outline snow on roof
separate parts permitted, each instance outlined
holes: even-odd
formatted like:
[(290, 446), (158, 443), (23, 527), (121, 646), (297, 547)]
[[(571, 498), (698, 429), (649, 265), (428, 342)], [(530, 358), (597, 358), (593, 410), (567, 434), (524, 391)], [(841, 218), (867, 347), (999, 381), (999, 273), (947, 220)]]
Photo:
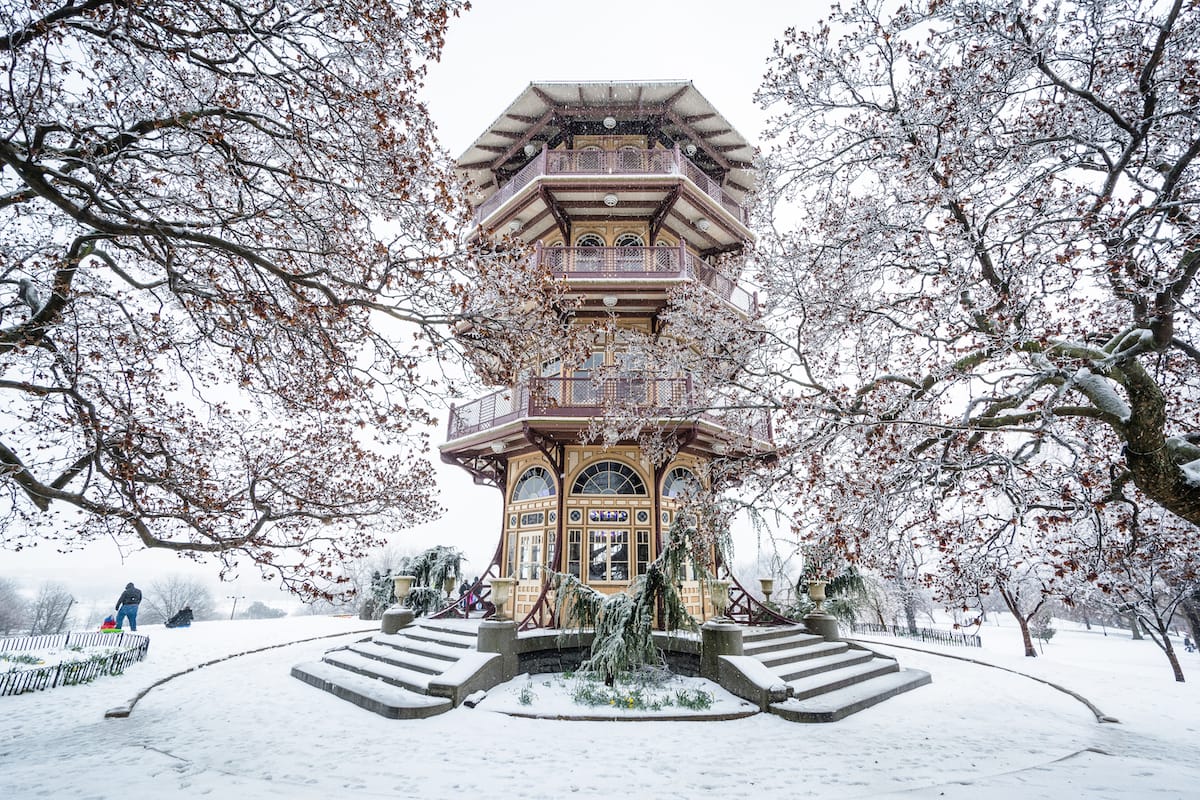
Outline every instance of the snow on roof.
[(516, 98), (457, 160), (460, 173), (476, 186), (488, 187), (488, 195), (497, 187), (490, 186), (493, 169), (504, 163), (547, 128), (554, 128), (564, 119), (590, 112), (591, 116), (611, 115), (619, 120), (652, 120), (680, 144), (693, 143), (718, 165), (727, 171), (725, 186), (739, 203), (755, 183), (753, 168), (754, 149), (689, 81), (623, 81), (533, 82)]

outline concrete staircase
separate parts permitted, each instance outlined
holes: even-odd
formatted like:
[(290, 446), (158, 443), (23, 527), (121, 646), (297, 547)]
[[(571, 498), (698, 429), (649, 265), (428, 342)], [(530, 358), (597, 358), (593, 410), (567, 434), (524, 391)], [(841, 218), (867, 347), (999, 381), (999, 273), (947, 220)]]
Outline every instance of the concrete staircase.
[(458, 705), (475, 690), (492, 686), (499, 681), (500, 654), (479, 652), (476, 647), (478, 621), (421, 619), (395, 634), (378, 633), (369, 639), (326, 652), (320, 660), (295, 665), (290, 672), (294, 677), (383, 716), (401, 719), (422, 718), (445, 712)]
[(793, 721), (802, 722), (833, 722), (897, 695), (930, 683), (930, 675), (924, 671), (900, 668), (897, 661), (845, 642), (829, 642), (798, 627), (746, 630), (743, 636), (743, 654), (760, 662), (786, 689), (786, 699), (771, 703), (766, 710)]

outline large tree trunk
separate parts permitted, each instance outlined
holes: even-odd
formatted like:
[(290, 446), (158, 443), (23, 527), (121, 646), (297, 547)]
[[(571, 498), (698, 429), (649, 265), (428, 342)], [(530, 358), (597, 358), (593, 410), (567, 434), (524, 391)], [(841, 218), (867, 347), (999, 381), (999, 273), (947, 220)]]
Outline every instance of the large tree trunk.
[(1191, 637), (1193, 642), (1200, 643), (1200, 606), (1194, 600), (1184, 600), (1181, 604), (1181, 609), (1184, 617), (1186, 618), (1191, 629)]
[(910, 634), (916, 635), (918, 630), (916, 617), (917, 613), (917, 604), (912, 592), (906, 586), (903, 593), (903, 603), (907, 627)]

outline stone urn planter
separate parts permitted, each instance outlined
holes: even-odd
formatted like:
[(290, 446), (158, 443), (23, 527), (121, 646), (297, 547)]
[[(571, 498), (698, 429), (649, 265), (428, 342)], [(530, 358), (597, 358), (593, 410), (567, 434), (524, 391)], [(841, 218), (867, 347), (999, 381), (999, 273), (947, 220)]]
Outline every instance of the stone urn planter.
[(826, 594), (825, 589), (828, 583), (826, 580), (808, 581), (808, 595), (815, 605), (812, 613), (817, 614), (821, 614), (825, 613), (823, 610), (822, 605), (826, 598)]
[(714, 612), (714, 618), (720, 621), (729, 621), (727, 617), (727, 611), (729, 604), (729, 590), (732, 582), (725, 580), (711, 580), (709, 586)]
[(836, 618), (824, 611), (822, 605), (826, 598), (826, 591), (827, 581), (820, 580), (808, 582), (808, 594), (815, 604), (814, 609), (802, 619), (809, 632), (823, 637), (828, 641), (839, 641), (840, 637), (838, 631)]
[(771, 594), (773, 593), (773, 586), (774, 582), (772, 578), (760, 578), (759, 580), (762, 592), (764, 596), (764, 603), (769, 603)]
[(491, 599), (495, 607), (495, 612), (494, 619), (501, 620), (506, 620), (511, 618), (505, 607), (507, 604), (517, 580), (510, 578), (496, 578), (491, 581), (492, 596)]
[(396, 602), (384, 612), (381, 621), (381, 631), (385, 634), (395, 634), (402, 628), (412, 624), (414, 617), (412, 610), (403, 607), (412, 587), (415, 577), (410, 575), (397, 575), (392, 577)]

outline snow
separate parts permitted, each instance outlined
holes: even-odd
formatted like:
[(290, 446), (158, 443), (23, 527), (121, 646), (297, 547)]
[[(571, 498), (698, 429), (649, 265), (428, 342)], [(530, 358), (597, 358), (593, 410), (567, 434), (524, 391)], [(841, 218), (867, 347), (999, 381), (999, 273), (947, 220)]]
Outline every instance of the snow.
[[(1083, 631), (1063, 622), (1039, 659), (1025, 659), (1014, 626), (983, 627), (984, 648), (939, 648), (881, 636), (871, 645), (910, 668), (932, 672), (934, 682), (836, 723), (804, 725), (763, 714), (727, 721), (596, 722), (517, 718), (485, 709), (521, 682), (494, 688), (479, 708), (462, 707), (425, 720), (388, 720), (291, 678), (290, 666), (365, 637), (371, 623), (327, 617), (200, 623), (178, 630), (139, 626), (152, 640), (146, 661), (90, 684), (0, 699), (0, 797), (10, 800), (39, 797), (136, 798), (295, 798), (500, 795), (525, 798), (739, 796), (812, 796), (922, 798), (1193, 798), (1200, 783), (1200, 690), (1195, 682), (1176, 684), (1162, 654), (1151, 641), (1132, 641), (1125, 631)], [(940, 657), (934, 651), (1018, 670), (1077, 691), (1121, 724), (1103, 724), (1078, 700), (1043, 683), (977, 663)], [(176, 672), (179, 676), (147, 691), (127, 719), (106, 719), (103, 713)], [(264, 650), (195, 668), (229, 654), (321, 636), (326, 638)], [(1200, 677), (1200, 654), (1180, 652), (1184, 670), (1192, 678)], [(548, 692), (532, 676), (537, 703), (554, 709)]]
[(1184, 472), (1185, 478), (1189, 483), (1196, 486), (1200, 486), (1200, 459), (1197, 459), (1181, 465), (1181, 470)]
[(1122, 422), (1128, 422), (1132, 412), (1127, 402), (1116, 392), (1113, 382), (1085, 367), (1078, 370), (1074, 376), (1072, 381), (1100, 411), (1111, 415), (1117, 418)]

